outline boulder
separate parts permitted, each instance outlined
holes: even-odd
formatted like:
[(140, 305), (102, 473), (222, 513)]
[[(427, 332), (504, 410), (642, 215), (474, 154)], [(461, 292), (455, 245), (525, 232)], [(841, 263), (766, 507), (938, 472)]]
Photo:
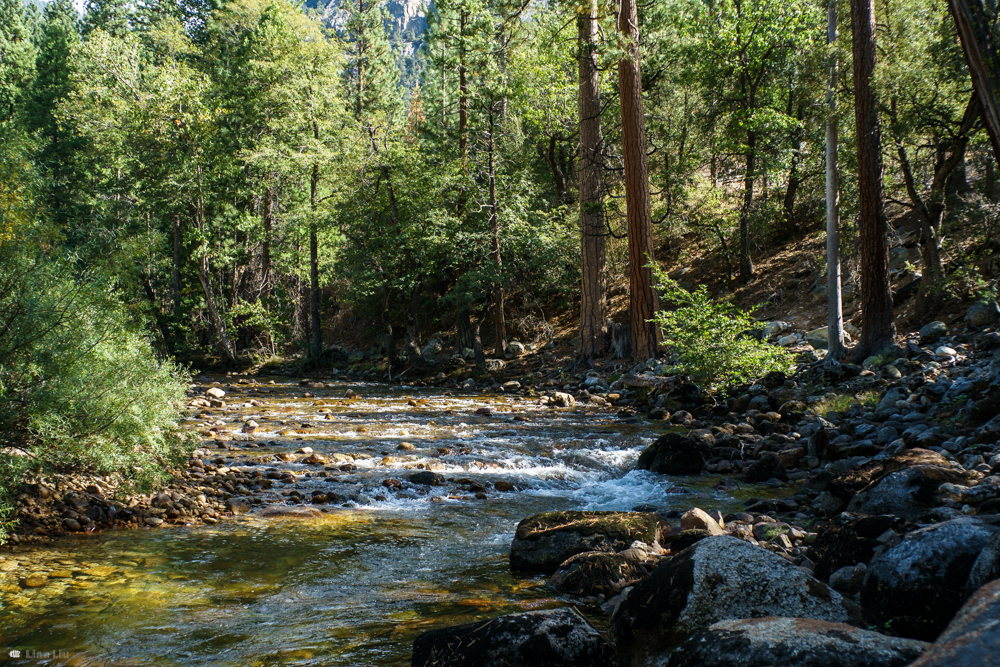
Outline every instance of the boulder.
[(651, 663), (660, 664), (668, 653), (695, 633), (722, 620), (771, 616), (781, 616), (860, 624), (860, 613), (838, 593), (777, 554), (730, 536), (713, 536), (705, 538), (653, 569), (650, 575), (634, 586), (617, 606), (611, 620), (611, 627), (624, 665), (632, 667)]
[(543, 513), (526, 518), (519, 523), (511, 545), (510, 564), (513, 570), (552, 573), (565, 561), (576, 554), (595, 551), (610, 553), (620, 552), (630, 547), (637, 540), (651, 545), (657, 542), (660, 527), (656, 514), (638, 512), (567, 511)]
[(706, 531), (711, 535), (722, 535), (726, 534), (721, 525), (711, 515), (697, 507), (680, 516), (680, 526), (681, 530), (697, 529)]
[(211, 387), (204, 393), (208, 396), (215, 399), (220, 400), (226, 396), (226, 392), (220, 388), (216, 387)]
[(763, 452), (751, 465), (747, 467), (743, 475), (746, 481), (753, 483), (763, 482), (773, 478), (783, 481), (787, 481), (788, 476), (780, 457), (774, 453), (770, 452)]
[(521, 356), (525, 354), (526, 350), (525, 346), (521, 343), (517, 341), (511, 341), (507, 347), (507, 351), (516, 356)]
[(939, 487), (944, 483), (959, 484), (966, 482), (966, 476), (959, 471), (937, 466), (916, 466), (888, 474), (872, 485), (856, 494), (847, 505), (847, 511), (863, 514), (890, 514), (906, 519), (915, 519), (935, 505), (935, 496)]
[(977, 557), (998, 529), (984, 522), (972, 518), (962, 517), (910, 532), (898, 543), (875, 557), (869, 565), (861, 593), (860, 602), (880, 628), (888, 623), (892, 632), (910, 638), (933, 641), (944, 628), (962, 604), (964, 588)]
[(768, 617), (718, 622), (700, 632), (679, 647), (670, 657), (666, 667), (758, 667), (766, 665), (805, 667), (902, 667), (921, 655), (928, 646), (924, 642), (887, 636), (848, 625), (801, 618)]
[(225, 503), (226, 509), (236, 515), (247, 513), (250, 509), (247, 503), (243, 500), (239, 498), (228, 498)]
[(965, 590), (965, 598), (969, 597), (987, 583), (995, 579), (1000, 579), (1000, 530), (992, 536), (976, 559), (966, 583)]
[(260, 516), (270, 518), (305, 519), (318, 518), (323, 516), (323, 512), (313, 507), (298, 507), (279, 505), (274, 505), (263, 509), (260, 513)]
[(965, 321), (973, 327), (983, 327), (1000, 321), (1000, 307), (996, 301), (980, 301), (975, 303), (967, 309), (965, 316)]
[(828, 349), (829, 333), (828, 327), (822, 327), (810, 331), (805, 335), (805, 340), (816, 349)]
[(617, 554), (598, 552), (586, 552), (572, 557), (560, 565), (558, 570), (549, 578), (548, 585), (562, 592), (583, 596), (594, 596), (602, 594), (609, 598), (621, 592), (621, 590), (646, 576), (649, 571), (643, 564), (643, 559), (627, 553)]
[(832, 573), (842, 568), (870, 561), (880, 543), (877, 538), (891, 528), (896, 520), (892, 516), (862, 516), (842, 514), (820, 528), (813, 544), (809, 548), (808, 557), (814, 562), (814, 575), (821, 580), (827, 580)]
[(667, 433), (648, 446), (640, 455), (636, 465), (640, 469), (648, 470), (655, 473), (677, 475), (691, 475), (700, 473), (705, 468), (705, 457), (708, 452), (708, 447), (678, 433)]
[(885, 392), (875, 410), (877, 414), (882, 415), (892, 414), (898, 410), (896, 403), (902, 400), (906, 400), (909, 395), (909, 391), (902, 387), (892, 387)]
[(444, 482), (444, 478), (439, 474), (429, 471), (420, 471), (407, 475), (407, 480), (413, 484), (433, 486), (441, 486)]
[(910, 667), (980, 667), (997, 664), (1000, 653), (1000, 579), (983, 587), (961, 608), (931, 648)]
[(920, 465), (935, 466), (947, 468), (950, 464), (941, 454), (928, 450), (915, 448), (909, 450), (905, 450), (883, 460), (877, 458), (838, 475), (830, 481), (826, 488), (829, 493), (846, 504), (860, 491), (873, 484), (891, 473), (911, 467)]
[(550, 401), (549, 405), (556, 407), (564, 407), (568, 408), (576, 406), (575, 398), (571, 394), (560, 392), (555, 392)]
[(936, 342), (948, 334), (948, 329), (946, 323), (939, 321), (935, 321), (924, 326), (919, 330), (920, 342), (921, 345), (928, 345)]
[(619, 663), (614, 646), (572, 607), (508, 615), (489, 620), (428, 631), (418, 636), (413, 645), (412, 667), (616, 667)]
[(421, 351), (421, 356), (425, 361), (430, 362), (434, 361), (436, 357), (442, 353), (443, 349), (443, 344), (438, 338), (432, 338), (424, 347)]

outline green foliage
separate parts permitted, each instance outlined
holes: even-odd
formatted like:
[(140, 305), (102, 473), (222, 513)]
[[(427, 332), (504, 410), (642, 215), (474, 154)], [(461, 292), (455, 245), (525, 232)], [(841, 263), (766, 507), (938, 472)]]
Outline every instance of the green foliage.
[(783, 349), (757, 340), (747, 333), (756, 323), (745, 313), (727, 303), (714, 301), (703, 284), (691, 293), (684, 289), (663, 272), (654, 268), (656, 282), (664, 300), (675, 305), (676, 309), (657, 313), (653, 320), (663, 329), (665, 342), (674, 356), (679, 371), (688, 375), (694, 380), (714, 389), (755, 379), (771, 371), (789, 372), (793, 365), (792, 359)]
[(188, 443), (180, 435), (176, 421), (186, 378), (177, 366), (156, 359), (145, 327), (128, 312), (111, 280), (96, 273), (77, 274), (72, 262), (52, 251), (52, 236), (39, 221), (38, 212), (32, 205), (34, 175), (16, 143), (2, 142), (0, 146), (0, 184), (14, 179), (27, 186), (17, 190), (0, 190), (0, 253), (0, 379), (0, 541), (3, 537), (4, 512), (25, 472), (80, 469), (102, 474), (117, 474), (137, 489), (147, 489), (165, 477), (166, 471), (188, 451)]

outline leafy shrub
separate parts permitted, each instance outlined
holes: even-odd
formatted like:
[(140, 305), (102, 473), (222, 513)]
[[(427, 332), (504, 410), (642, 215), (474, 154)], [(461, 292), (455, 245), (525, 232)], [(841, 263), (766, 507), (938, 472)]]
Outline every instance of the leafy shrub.
[(679, 371), (688, 375), (695, 381), (711, 389), (752, 380), (772, 371), (790, 371), (793, 364), (789, 355), (781, 348), (769, 345), (746, 333), (757, 325), (748, 315), (730, 304), (712, 300), (704, 284), (690, 293), (660, 270), (654, 267), (657, 284), (663, 300), (677, 306), (675, 310), (658, 312), (653, 320), (663, 330), (665, 343), (673, 354)]
[(19, 214), (27, 209), (23, 196), (0, 199), (0, 277), (0, 543), (5, 535), (11, 501), (26, 471), (80, 470), (101, 474), (117, 474), (126, 485), (142, 491), (153, 486), (189, 449), (176, 424), (179, 405), (184, 398), (184, 373), (173, 364), (157, 360), (142, 323), (135, 321), (113, 288), (113, 283), (94, 274), (75, 276), (71, 261), (58, 259), (57, 247), (40, 233), (37, 219)]

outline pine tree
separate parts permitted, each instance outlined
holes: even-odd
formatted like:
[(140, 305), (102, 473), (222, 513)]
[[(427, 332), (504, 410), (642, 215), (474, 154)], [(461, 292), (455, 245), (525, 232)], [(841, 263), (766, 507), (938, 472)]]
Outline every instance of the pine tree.
[(26, 15), (21, 0), (0, 0), (0, 122), (9, 121), (14, 117), (33, 76), (35, 51), (26, 21)]
[(65, 221), (73, 194), (74, 158), (82, 143), (71, 129), (57, 122), (55, 112), (59, 104), (68, 98), (73, 89), (72, 76), (72, 50), (79, 41), (79, 24), (76, 11), (71, 0), (54, 0), (46, 6), (40, 30), (36, 63), (36, 76), (28, 92), (25, 114), (26, 127), (31, 131), (39, 133), (45, 142), (39, 157), (43, 171), (48, 174), (50, 182), (49, 206), (57, 222)]
[(133, 11), (132, 7), (127, 0), (88, 0), (82, 23), (82, 32), (85, 37), (97, 29), (103, 30), (114, 37), (122, 37), (128, 32)]

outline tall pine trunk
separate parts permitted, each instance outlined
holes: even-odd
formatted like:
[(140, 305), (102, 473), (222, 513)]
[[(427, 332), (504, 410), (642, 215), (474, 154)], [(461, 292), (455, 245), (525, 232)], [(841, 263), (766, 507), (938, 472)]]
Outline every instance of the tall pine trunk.
[(750, 253), (750, 217), (752, 209), (755, 182), (754, 173), (756, 166), (756, 133), (751, 129), (747, 134), (747, 146), (745, 155), (744, 198), (741, 210), (739, 223), (740, 239), (740, 282), (747, 282), (754, 276), (754, 269)]
[(491, 97), (489, 101), (488, 124), (488, 188), (491, 235), (491, 251), (493, 258), (496, 277), (493, 293), (493, 301), (495, 332), (495, 356), (502, 357), (506, 351), (506, 334), (504, 304), (504, 292), (501, 279), (502, 273), (502, 259), (500, 241), (500, 226), (498, 205), (496, 193), (496, 160), (495, 156), (496, 144), (496, 112), (497, 102)]
[(888, 227), (883, 207), (883, 169), (881, 147), (881, 128), (872, 84), (876, 64), (875, 19), (873, 0), (851, 0), (853, 71), (855, 98), (855, 117), (858, 169), (859, 225), (859, 248), (861, 271), (861, 296), (862, 328), (860, 342), (851, 355), (859, 361), (894, 344), (893, 306), (889, 268), (888, 245)]
[(618, 30), (626, 45), (626, 55), (618, 62), (618, 70), (622, 120), (622, 146), (624, 161), (624, 180), (628, 229), (630, 294), (629, 318), (631, 331), (633, 357), (636, 361), (645, 360), (656, 356), (660, 335), (659, 329), (650, 321), (659, 307), (658, 295), (653, 286), (651, 265), (654, 260), (652, 233), (652, 217), (647, 165), (646, 136), (643, 108), (638, 42), (639, 38), (636, 0), (622, 0), (618, 20)]
[(600, 116), (600, 83), (596, 50), (598, 37), (597, 0), (590, 0), (589, 5), (581, 9), (577, 17), (579, 58), (578, 64), (579, 76), (578, 108), (579, 114), (579, 208), (581, 243), (581, 300), (580, 329), (581, 347), (578, 358), (587, 365), (592, 358), (604, 355), (607, 349), (606, 321), (607, 317), (606, 237), (604, 232), (602, 162), (603, 139)]
[(1000, 56), (997, 55), (1000, 44), (995, 43), (991, 21), (983, 0), (948, 0), (949, 8), (956, 25), (974, 87), (982, 112), (983, 120), (989, 135), (995, 160), (1000, 162), (1000, 107), (997, 100), (997, 88), (1000, 84)]
[[(826, 126), (826, 204), (828, 342), (827, 364), (839, 361), (845, 356), (846, 350), (844, 341), (840, 244), (839, 191), (839, 168), (838, 164), (839, 128), (837, 113), (837, 90), (839, 75), (839, 66), (836, 54), (831, 52), (829, 81), (827, 92), (828, 116)], [(838, 38), (837, 0), (829, 0), (827, 44), (833, 46)]]

